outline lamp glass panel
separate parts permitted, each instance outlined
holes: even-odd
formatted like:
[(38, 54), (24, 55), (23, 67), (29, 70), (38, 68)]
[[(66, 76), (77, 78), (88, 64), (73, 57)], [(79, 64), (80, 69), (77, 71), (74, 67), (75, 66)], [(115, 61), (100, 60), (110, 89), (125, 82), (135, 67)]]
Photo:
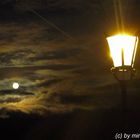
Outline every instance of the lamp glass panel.
[(135, 57), (136, 53), (137, 45), (138, 44), (137, 37), (128, 35), (116, 35), (114, 36), (108, 37), (107, 39), (109, 46), (112, 59), (113, 59), (114, 67), (118, 67), (123, 65), (122, 62), (122, 49), (123, 51), (124, 61), (124, 65), (127, 66), (131, 66), (134, 62)]
[(137, 36), (136, 38), (136, 42), (134, 52), (134, 57), (131, 59), (133, 59), (132, 62), (132, 68), (134, 65), (134, 63), (136, 55), (138, 44), (139, 40)]

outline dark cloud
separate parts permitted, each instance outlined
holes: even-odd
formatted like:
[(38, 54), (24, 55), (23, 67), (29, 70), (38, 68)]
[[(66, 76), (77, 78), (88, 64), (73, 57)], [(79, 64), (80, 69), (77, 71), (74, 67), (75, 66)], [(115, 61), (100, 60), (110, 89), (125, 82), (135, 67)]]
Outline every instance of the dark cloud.
[(9, 66), (7, 65), (11, 66), (10, 65), (25, 64), (29, 64), (31, 63), (27, 60), (34, 55), (36, 54), (30, 50), (19, 50), (17, 51), (13, 51), (15, 52), (9, 51), (11, 52), (6, 52), (0, 53), (0, 61), (1, 65), (6, 65)]
[(15, 40), (14, 39), (16, 36), (16, 34), (12, 33), (8, 34), (10, 33), (2, 33), (1, 31), (0, 36), (0, 41), (10, 42)]
[(60, 79), (54, 79), (52, 80), (40, 82), (37, 86), (36, 84), (35, 87), (39, 88), (40, 87), (47, 87), (55, 84), (60, 82), (62, 80)]
[[(24, 95), (22, 96), (26, 95), (24, 96), (29, 95), (34, 95), (34, 93), (26, 92), (25, 90), (21, 89), (17, 90), (19, 91), (11, 90), (0, 90), (0, 94), (2, 95), (3, 94), (8, 95), (6, 94), (13, 95), (22, 95), (20, 96)], [(21, 88), (22, 88), (22, 87), (21, 86)]]
[(47, 52), (45, 53), (41, 53), (36, 56), (32, 58), (31, 57), (31, 61), (42, 60), (46, 60), (61, 59), (66, 59), (70, 57), (74, 57), (80, 53), (80, 49), (70, 49), (68, 50), (54, 51)]
[(28, 1), (22, 0), (18, 0), (17, 3), (17, 7), (18, 5), (21, 9), (23, 6), (24, 10), (25, 8), (30, 9), (30, 8), (35, 9), (42, 9), (55, 10), (62, 9), (60, 10), (65, 9), (73, 9), (84, 8), (82, 7), (86, 5), (83, 5), (89, 3), (84, 1), (85, 0), (71, 0), (73, 1), (67, 0), (41, 0), (43, 1), (37, 0), (32, 0)]
[(8, 97), (4, 99), (0, 99), (0, 104), (5, 103), (5, 102), (7, 103), (14, 102), (12, 103), (20, 102), (22, 100), (19, 98), (13, 97), (15, 98), (11, 97)]

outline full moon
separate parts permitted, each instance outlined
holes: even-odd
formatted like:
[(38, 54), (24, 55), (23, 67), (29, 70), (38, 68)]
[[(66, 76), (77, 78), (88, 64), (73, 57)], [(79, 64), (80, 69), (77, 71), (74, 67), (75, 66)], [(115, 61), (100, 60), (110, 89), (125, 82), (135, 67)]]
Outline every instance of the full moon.
[(19, 83), (15, 82), (14, 82), (12, 86), (13, 86), (13, 89), (18, 89), (19, 87)]

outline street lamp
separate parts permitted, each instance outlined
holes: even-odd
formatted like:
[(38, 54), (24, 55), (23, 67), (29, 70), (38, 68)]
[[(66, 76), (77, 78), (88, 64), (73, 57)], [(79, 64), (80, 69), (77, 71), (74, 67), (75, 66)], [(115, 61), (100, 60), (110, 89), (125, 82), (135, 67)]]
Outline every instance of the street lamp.
[(127, 110), (126, 105), (127, 94), (126, 85), (126, 81), (131, 79), (133, 78), (135, 74), (134, 63), (137, 49), (138, 43), (138, 38), (137, 36), (133, 36), (125, 34), (118, 34), (113, 36), (107, 37), (107, 41), (109, 46), (110, 52), (113, 62), (114, 66), (111, 70), (116, 79), (118, 80), (121, 86), (122, 94), (122, 108), (125, 112), (126, 108)]

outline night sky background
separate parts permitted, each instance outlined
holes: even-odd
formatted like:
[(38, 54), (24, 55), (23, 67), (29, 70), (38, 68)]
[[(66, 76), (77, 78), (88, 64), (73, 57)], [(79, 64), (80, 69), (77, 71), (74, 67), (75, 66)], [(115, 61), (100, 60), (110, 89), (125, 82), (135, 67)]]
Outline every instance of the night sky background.
[[(139, 0), (62, 0), (5, 0), (0, 2), (0, 119), (0, 127), (1, 133), (5, 140), (9, 136), (15, 139), (32, 140), (84, 140), (95, 139), (99, 140), (104, 138), (114, 139), (114, 134), (121, 131), (121, 112), (120, 114), (121, 95), (119, 85), (109, 70), (113, 66), (106, 40), (107, 36), (112, 35), (118, 32), (120, 28), (120, 23), (122, 23), (124, 30), (130, 33), (139, 35), (140, 21), (139, 14), (140, 4)], [(137, 70), (137, 74), (134, 80), (128, 82), (128, 107), (131, 111), (128, 112), (128, 124), (127, 129), (136, 127), (135, 133), (139, 133), (139, 123), (138, 123), (140, 104), (140, 85), (140, 63), (139, 59), (140, 53), (140, 48), (138, 48), (135, 65)], [(17, 91), (12, 88), (12, 82), (17, 82), (21, 85)], [(134, 130), (129, 132), (134, 133)]]

